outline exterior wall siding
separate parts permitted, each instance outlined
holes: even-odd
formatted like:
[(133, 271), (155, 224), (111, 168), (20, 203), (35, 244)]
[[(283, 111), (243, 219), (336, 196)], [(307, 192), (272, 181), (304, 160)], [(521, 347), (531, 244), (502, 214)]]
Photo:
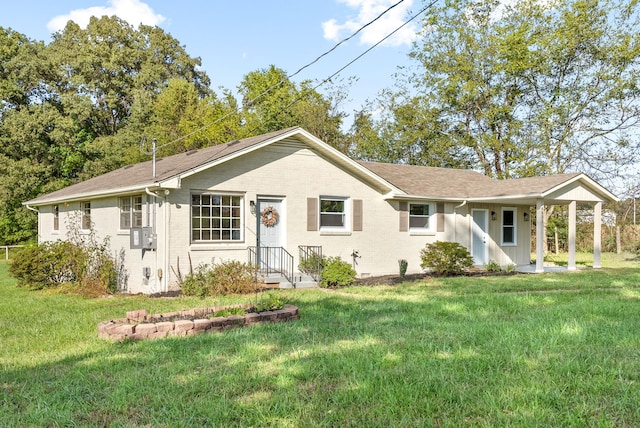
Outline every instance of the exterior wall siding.
[[(294, 256), (294, 268), (298, 265), (298, 245), (322, 246), (324, 256), (338, 256), (351, 264), (354, 250), (361, 256), (356, 259), (355, 269), (359, 276), (398, 274), (398, 259), (408, 260), (408, 273), (422, 273), (420, 253), (426, 244), (440, 240), (456, 241), (471, 249), (471, 208), (484, 208), (499, 214), (497, 220), (489, 220), (490, 245), (488, 257), (502, 265), (530, 263), (530, 223), (523, 220), (523, 211), (529, 207), (517, 206), (517, 246), (502, 246), (500, 242), (501, 206), (494, 204), (462, 204), (458, 202), (446, 202), (439, 207), (444, 213), (432, 215), (431, 222), (439, 217), (442, 223), (431, 232), (418, 234), (410, 231), (400, 231), (401, 201), (387, 199), (367, 183), (350, 174), (305, 145), (294, 140), (288, 140), (265, 147), (196, 174), (182, 178), (180, 189), (161, 190), (158, 197), (143, 195), (143, 226), (154, 226), (157, 234), (157, 251), (134, 250), (129, 248), (129, 230), (119, 230), (118, 197), (91, 199), (92, 219), (98, 240), (108, 235), (113, 253), (124, 250), (128, 277), (127, 292), (152, 293), (178, 287), (178, 271), (185, 277), (191, 267), (229, 260), (248, 261), (248, 247), (256, 245), (260, 213), (250, 213), (250, 202), (265, 199), (283, 200), (280, 221), (285, 230), (283, 246)], [(223, 243), (207, 243), (191, 242), (191, 192), (229, 193), (242, 196), (243, 242)], [(349, 228), (342, 233), (308, 229), (307, 198), (319, 198), (323, 196), (346, 197), (349, 205), (354, 200), (362, 200), (362, 231), (354, 231), (351, 218)], [(65, 239), (72, 214), (80, 209), (80, 202), (59, 205), (60, 231), (53, 232), (53, 206), (40, 207), (39, 222), (40, 241)], [(144, 267), (151, 273), (148, 279), (143, 276)]]

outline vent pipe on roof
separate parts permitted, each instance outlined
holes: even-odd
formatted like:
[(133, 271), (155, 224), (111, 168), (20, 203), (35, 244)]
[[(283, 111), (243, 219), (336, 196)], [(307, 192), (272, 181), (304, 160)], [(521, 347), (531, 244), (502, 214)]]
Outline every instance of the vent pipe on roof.
[(156, 178), (156, 152), (157, 142), (156, 138), (153, 138), (152, 141), (152, 157), (153, 155), (152, 162), (152, 170), (153, 178)]

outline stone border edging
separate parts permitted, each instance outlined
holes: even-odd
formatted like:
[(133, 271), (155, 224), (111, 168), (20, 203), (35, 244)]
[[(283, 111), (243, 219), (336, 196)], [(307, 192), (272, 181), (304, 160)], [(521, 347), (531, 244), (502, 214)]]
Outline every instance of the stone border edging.
[(244, 315), (235, 315), (227, 317), (220, 317), (208, 318), (209, 315), (224, 309), (237, 308), (250, 308), (252, 305), (234, 305), (223, 307), (201, 308), (161, 314), (146, 315), (146, 310), (130, 311), (126, 313), (126, 318), (101, 322), (98, 326), (98, 337), (120, 341), (128, 339), (138, 340), (155, 339), (174, 336), (184, 336), (221, 331), (236, 327), (240, 327), (263, 323), (284, 322), (294, 320), (299, 318), (298, 308), (291, 305), (286, 305), (281, 310), (248, 313)]

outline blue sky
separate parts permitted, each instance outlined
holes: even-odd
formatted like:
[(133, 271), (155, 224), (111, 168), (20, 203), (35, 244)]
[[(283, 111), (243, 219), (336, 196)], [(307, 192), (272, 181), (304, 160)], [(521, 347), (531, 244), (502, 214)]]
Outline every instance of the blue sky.
[[(201, 58), (203, 68), (212, 80), (212, 88), (219, 93), (219, 86), (234, 90), (245, 74), (272, 64), (285, 70), (290, 74), (313, 60), (397, 1), (393, 0), (257, 0), (232, 1), (212, 0), (65, 0), (61, 1), (41, 0), (17, 0), (3, 5), (0, 15), (0, 26), (22, 33), (32, 39), (49, 42), (52, 33), (62, 28), (69, 18), (85, 27), (90, 15), (117, 15), (136, 27), (140, 22), (150, 25), (158, 25), (184, 45), (191, 56)], [(382, 45), (377, 47), (343, 71), (337, 78), (358, 77), (349, 91), (349, 102), (341, 107), (348, 113), (359, 108), (369, 99), (375, 98), (378, 92), (393, 85), (393, 75), (400, 66), (411, 64), (407, 56), (420, 22), (418, 18)], [(295, 77), (295, 81), (310, 79), (320, 81), (330, 76), (398, 27), (409, 15), (423, 7), (419, 0), (405, 0), (382, 19)]]

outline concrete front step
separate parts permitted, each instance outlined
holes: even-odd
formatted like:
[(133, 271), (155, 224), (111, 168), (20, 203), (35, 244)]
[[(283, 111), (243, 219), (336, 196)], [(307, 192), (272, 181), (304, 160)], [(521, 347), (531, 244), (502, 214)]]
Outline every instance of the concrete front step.
[(262, 279), (265, 284), (279, 288), (311, 288), (318, 287), (318, 282), (314, 280), (312, 276), (306, 275), (301, 275), (299, 274), (294, 276), (295, 286), (284, 277), (282, 276), (273, 276), (265, 277)]

